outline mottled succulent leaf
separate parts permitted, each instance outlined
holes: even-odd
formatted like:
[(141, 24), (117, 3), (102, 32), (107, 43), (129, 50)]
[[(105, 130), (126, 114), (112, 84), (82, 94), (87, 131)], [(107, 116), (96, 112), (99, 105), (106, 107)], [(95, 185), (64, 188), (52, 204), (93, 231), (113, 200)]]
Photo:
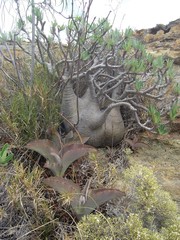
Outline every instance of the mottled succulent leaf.
[(54, 163), (54, 156), (51, 154), (54, 153), (58, 155), (58, 149), (53, 145), (52, 141), (51, 141), (47, 139), (41, 139), (43, 140), (39, 139), (41, 140), (36, 140), (32, 141), (25, 146), (27, 148), (37, 152), (50, 161), (53, 161)]
[(120, 198), (126, 195), (125, 194), (125, 193), (121, 191), (114, 189), (96, 189), (94, 190), (89, 190), (88, 198), (87, 199), (85, 203), (85, 204), (77, 206), (76, 207), (74, 203), (72, 203), (72, 207), (73, 206), (78, 218), (80, 219), (82, 216), (90, 214), (90, 213), (101, 205), (108, 201), (112, 200), (116, 198)]
[(62, 166), (63, 164), (61, 175), (62, 176), (69, 166), (76, 160), (83, 156), (84, 156), (91, 151), (95, 151), (96, 150), (92, 147), (88, 145), (80, 144), (67, 144), (66, 146), (65, 144), (60, 153), (60, 155), (62, 159)]
[(43, 180), (43, 182), (47, 185), (51, 187), (56, 191), (61, 194), (71, 194), (73, 196), (72, 199), (74, 203), (76, 203), (80, 195), (80, 189), (79, 185), (74, 183), (74, 182), (69, 179), (66, 179), (62, 177), (50, 177)]

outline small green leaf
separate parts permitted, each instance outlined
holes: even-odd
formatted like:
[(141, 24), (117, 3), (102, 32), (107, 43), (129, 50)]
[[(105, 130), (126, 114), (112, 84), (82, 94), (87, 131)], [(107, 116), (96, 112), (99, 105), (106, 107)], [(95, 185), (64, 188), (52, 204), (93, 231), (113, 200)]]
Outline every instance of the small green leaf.
[(154, 68), (157, 69), (158, 68), (162, 68), (164, 65), (164, 60), (162, 56), (158, 56), (157, 58), (153, 60), (153, 64), (152, 62)]
[(133, 30), (130, 28), (128, 28), (126, 29), (124, 34), (125, 38), (130, 38), (133, 34)]
[(132, 48), (132, 41), (133, 40), (129, 39), (126, 41), (125, 42), (123, 45), (123, 49), (127, 52), (130, 52)]
[(17, 25), (18, 29), (22, 29), (23, 26), (24, 28), (25, 23), (26, 22), (21, 19), (19, 19), (17, 23)]
[(135, 83), (135, 87), (136, 91), (140, 92), (139, 91), (143, 88), (143, 81), (139, 80), (136, 80)]
[(179, 102), (175, 102), (175, 104), (174, 102), (170, 110), (169, 114), (171, 121), (175, 120), (175, 119), (177, 116), (179, 112), (180, 107), (178, 103)]
[(166, 73), (167, 77), (170, 77), (168, 78), (173, 79), (175, 75), (175, 73), (173, 69), (171, 68), (169, 68)]
[(148, 112), (150, 116), (151, 116), (152, 120), (155, 125), (160, 124), (161, 120), (161, 117), (160, 112), (155, 108), (157, 107), (155, 107), (151, 105), (150, 107), (149, 105)]
[(32, 23), (32, 15), (28, 15), (30, 16), (27, 16), (27, 20), (31, 23)]
[(9, 147), (9, 144), (7, 143), (5, 144), (4, 144), (0, 152), (0, 156), (6, 156), (7, 155), (7, 151)]
[(34, 9), (34, 13), (37, 18), (38, 21), (42, 21), (43, 19), (43, 15), (41, 10), (39, 9), (41, 8), (35, 7)]
[(90, 53), (89, 55), (88, 51), (83, 51), (81, 54), (81, 60), (84, 60), (85, 61), (89, 59), (90, 57)]
[(180, 83), (176, 83), (173, 89), (173, 91), (178, 97), (180, 94)]
[(0, 150), (0, 165), (7, 165), (9, 161), (11, 161), (14, 155), (12, 154), (14, 153), (10, 153), (8, 152), (9, 146), (9, 145), (7, 142), (5, 145), (4, 143), (4, 147), (3, 145), (1, 152)]
[(158, 133), (161, 135), (167, 134), (168, 132), (166, 128), (163, 124), (160, 124), (157, 129)]
[(7, 162), (11, 161), (14, 155), (13, 153), (9, 153), (6, 157), (6, 162)]

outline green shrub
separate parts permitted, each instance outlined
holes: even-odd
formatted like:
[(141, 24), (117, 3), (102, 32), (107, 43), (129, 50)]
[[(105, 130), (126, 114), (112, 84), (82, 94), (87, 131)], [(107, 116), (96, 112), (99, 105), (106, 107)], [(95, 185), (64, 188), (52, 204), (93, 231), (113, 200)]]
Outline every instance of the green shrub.
[(126, 221), (123, 227), (122, 228), (123, 231), (122, 236), (120, 239), (125, 239), (123, 240), (129, 239), (134, 240), (138, 239), (139, 240), (160, 240), (160, 237), (158, 233), (156, 232), (151, 231), (148, 229), (143, 227), (143, 223), (140, 219), (140, 217), (136, 214), (130, 214), (130, 215)]
[(173, 222), (177, 217), (177, 208), (176, 203), (172, 200), (170, 195), (166, 192), (161, 189), (157, 182), (152, 170), (146, 167), (139, 165), (135, 165), (126, 170), (124, 174), (126, 182), (128, 186), (128, 193), (130, 198), (129, 211), (134, 213), (138, 213), (140, 215), (143, 222), (144, 226), (150, 229), (157, 230), (167, 226)]
[(106, 218), (101, 214), (97, 214), (93, 215), (93, 214), (85, 218), (85, 216), (77, 225), (78, 230), (75, 234), (75, 239), (79, 240), (80, 239), (87, 240), (85, 239), (92, 240), (103, 240), (107, 239), (116, 240), (150, 240), (159, 240), (161, 239), (159, 234), (151, 231), (146, 228), (143, 227), (143, 224), (140, 219), (138, 215), (134, 214), (130, 214), (130, 215), (125, 222), (122, 218)]
[(180, 236), (180, 223), (177, 219), (172, 225), (170, 225), (166, 228), (162, 228), (162, 231), (160, 233), (156, 231), (149, 230), (148, 228), (143, 227), (143, 223), (140, 216), (136, 214), (131, 213), (125, 221), (123, 218), (116, 218), (118, 217), (111, 218), (107, 218), (101, 214), (92, 214), (86, 217), (83, 217), (81, 221), (77, 225), (78, 229), (75, 234), (75, 239), (79, 240), (80, 239), (87, 240), (85, 239), (94, 240), (104, 240), (108, 239), (115, 240), (168, 240), (178, 240)]
[[(25, 206), (26, 208), (28, 203), (29, 207), (33, 213), (32, 218), (34, 218), (34, 222), (38, 221), (43, 223), (49, 220), (52, 220), (53, 216), (53, 211), (49, 208), (48, 201), (43, 195), (43, 189), (41, 183), (43, 176), (43, 170), (37, 167), (34, 167), (31, 172), (29, 169), (25, 169), (23, 165), (23, 164), (18, 161), (14, 161), (12, 170), (6, 174), (6, 177), (9, 177), (9, 181), (7, 186), (6, 188), (8, 195), (10, 201), (12, 205), (16, 206), (17, 210), (21, 211), (23, 214), (24, 208)], [(10, 174), (10, 176), (7, 175)]]
[(161, 234), (162, 233), (163, 240), (179, 240), (180, 238), (180, 223), (179, 219), (175, 221), (174, 222), (172, 225), (167, 226), (167, 228), (162, 228)]
[[(25, 235), (23, 239), (33, 239), (33, 234), (36, 235), (35, 239), (39, 239), (38, 235), (42, 236), (40, 239), (47, 239), (42, 237), (45, 236), (49, 236), (54, 230), (56, 221), (54, 217), (54, 212), (50, 203), (52, 201), (44, 196), (44, 189), (41, 182), (43, 177), (43, 170), (36, 166), (32, 170), (25, 168), (21, 162), (15, 160), (8, 169), (7, 166), (0, 169), (0, 183), (2, 196), (0, 196), (0, 201), (2, 205), (3, 202), (2, 208), (0, 212), (1, 224), (6, 227), (6, 232), (11, 231), (10, 229), (16, 229), (11, 234), (15, 236), (15, 232), (19, 229), (22, 229), (21, 235)], [(9, 233), (9, 237), (11, 238)]]
[[(115, 239), (116, 235), (114, 231), (115, 229), (115, 225), (108, 221), (112, 219), (108, 219), (106, 218), (101, 214), (92, 214), (85, 217), (83, 217), (81, 221), (77, 224), (78, 231), (75, 234), (75, 239), (80, 240), (78, 239), (89, 240), (96, 240)], [(118, 223), (118, 218), (117, 221)]]

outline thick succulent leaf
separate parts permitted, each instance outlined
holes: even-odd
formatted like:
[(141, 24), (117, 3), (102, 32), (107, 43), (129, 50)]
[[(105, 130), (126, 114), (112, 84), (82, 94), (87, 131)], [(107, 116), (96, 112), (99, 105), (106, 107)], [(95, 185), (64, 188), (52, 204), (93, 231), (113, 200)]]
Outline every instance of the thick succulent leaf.
[(84, 156), (91, 151), (95, 151), (95, 148), (92, 147), (88, 145), (80, 144), (67, 144), (66, 146), (65, 144), (60, 153), (60, 154), (62, 161), (62, 169), (61, 176), (62, 176), (69, 166), (76, 160), (83, 156)]
[(27, 144), (25, 147), (32, 150), (37, 152), (43, 156), (50, 161), (53, 161), (54, 163), (54, 156), (51, 154), (54, 153), (58, 155), (58, 149), (53, 145), (52, 141), (51, 141), (47, 139), (41, 139), (39, 140), (35, 140)]
[(12, 161), (12, 159), (14, 155), (13, 153), (9, 153), (6, 157), (6, 162), (9, 162), (11, 159)]
[(46, 131), (49, 136), (49, 137), (52, 141), (55, 147), (60, 151), (60, 150), (62, 147), (62, 142), (61, 137), (57, 130), (56, 129), (52, 127), (53, 128), (48, 128), (47, 131)]
[(7, 142), (5, 145), (4, 143), (4, 145), (0, 151), (0, 156), (4, 157), (2, 158), (6, 157), (8, 151), (9, 145)]
[(66, 179), (62, 177), (50, 177), (43, 180), (43, 182), (47, 185), (53, 188), (53, 189), (61, 194), (70, 194), (74, 197), (72, 197), (73, 202), (77, 204), (78, 198), (79, 200), (80, 192), (80, 188), (78, 184), (76, 184), (72, 181), (68, 179)]
[(69, 144), (78, 143), (76, 144), (80, 143), (78, 144), (84, 144), (88, 141), (90, 137), (86, 137), (82, 136), (78, 137), (80, 136), (76, 133), (73, 133), (73, 138), (69, 138), (71, 139), (65, 137), (65, 139), (63, 140), (65, 144)]
[(95, 190), (89, 190), (88, 198), (87, 198), (86, 202), (82, 205), (75, 205), (75, 203), (72, 203), (72, 205), (76, 213), (78, 218), (80, 219), (82, 216), (90, 214), (93, 210), (106, 202), (116, 198), (120, 198), (126, 195), (125, 194), (125, 193), (115, 189), (97, 189)]
[(44, 166), (46, 168), (50, 169), (53, 173), (55, 176), (61, 176), (62, 168), (62, 161), (58, 154), (54, 153), (51, 153), (52, 157), (54, 157), (54, 160), (50, 159), (52, 160), (47, 160)]

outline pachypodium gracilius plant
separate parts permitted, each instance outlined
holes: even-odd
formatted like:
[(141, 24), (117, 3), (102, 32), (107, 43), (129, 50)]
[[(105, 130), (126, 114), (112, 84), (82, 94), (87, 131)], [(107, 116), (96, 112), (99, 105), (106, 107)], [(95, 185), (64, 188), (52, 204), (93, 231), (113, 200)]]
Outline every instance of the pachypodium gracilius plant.
[[(58, 14), (62, 17), (61, 11), (56, 11), (50, 2), (37, 3), (34, 13), (35, 20), (34, 27), (36, 29), (33, 43), (30, 37), (29, 27), (33, 24), (30, 16), (28, 17), (21, 13), (21, 9), (17, 1), (15, 1), (17, 11), (19, 18), (17, 24), (16, 37), (10, 36), (10, 40), (14, 41), (14, 45), (19, 47), (37, 63), (46, 68), (50, 76), (57, 77), (57, 83), (63, 87), (56, 90), (56, 96), (61, 96), (61, 114), (65, 117), (63, 123), (65, 127), (65, 134), (69, 134), (73, 129), (74, 126), (81, 135), (89, 137), (88, 144), (97, 147), (103, 147), (117, 145), (123, 139), (128, 121), (136, 122), (142, 129), (155, 132), (162, 132), (164, 121), (161, 119), (161, 126), (157, 126), (154, 120), (158, 121), (159, 115), (155, 119), (150, 117), (148, 108), (150, 104), (155, 105), (161, 117), (165, 114), (169, 116), (169, 108), (175, 100), (174, 97), (179, 94), (179, 84), (176, 85), (173, 93), (172, 88), (174, 76), (173, 67), (173, 61), (162, 56), (154, 56), (146, 51), (146, 47), (136, 38), (136, 34), (132, 29), (127, 29), (123, 32), (113, 28), (108, 19), (109, 15), (106, 18), (90, 20), (89, 16), (91, 8), (92, 1), (88, 1), (86, 5), (79, 2), (79, 13), (78, 17), (72, 3), (71, 13), (66, 23), (61, 24), (58, 20)], [(50, 12), (57, 12), (53, 16), (54, 20), (50, 25), (49, 31), (50, 37), (46, 33), (46, 21), (43, 12), (45, 8)], [(37, 44), (36, 51), (30, 51), (22, 45), (24, 41), (33, 46)], [(2, 53), (2, 58), (12, 64), (17, 60), (10, 55), (7, 57)], [(22, 36), (26, 39), (21, 42), (17, 40)], [(8, 45), (5, 38), (5, 49)], [(16, 69), (17, 72), (21, 72), (21, 69)], [(62, 41), (65, 36), (66, 42)], [(17, 68), (18, 64), (13, 64)], [(25, 7), (29, 8), (28, 3)], [(132, 118), (127, 117), (131, 114)]]

